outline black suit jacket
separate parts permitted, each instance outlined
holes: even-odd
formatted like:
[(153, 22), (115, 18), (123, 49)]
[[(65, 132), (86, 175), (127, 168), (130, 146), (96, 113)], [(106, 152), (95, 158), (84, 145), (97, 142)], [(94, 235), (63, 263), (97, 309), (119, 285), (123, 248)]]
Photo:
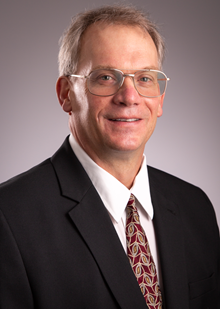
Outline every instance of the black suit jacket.
[[(12, 179), (1, 185), (0, 194), (0, 255), (1, 259), (0, 288), (0, 309), (63, 309), (84, 308), (111, 309), (115, 308), (132, 309), (147, 309), (146, 304), (122, 246), (110, 219), (109, 215), (92, 183), (66, 140), (54, 156), (27, 172)], [(219, 287), (220, 277), (219, 271), (220, 251), (219, 234), (214, 211), (206, 195), (199, 189), (179, 179), (153, 168), (149, 167), (150, 188), (155, 212), (154, 223), (162, 271), (164, 309), (219, 309), (220, 291)]]

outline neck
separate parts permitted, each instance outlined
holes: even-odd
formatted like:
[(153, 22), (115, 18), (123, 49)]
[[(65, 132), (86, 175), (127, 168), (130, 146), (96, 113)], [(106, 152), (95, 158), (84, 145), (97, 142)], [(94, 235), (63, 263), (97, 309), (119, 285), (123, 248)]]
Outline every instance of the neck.
[(140, 169), (142, 163), (143, 157), (143, 151), (123, 151), (109, 150), (108, 152), (104, 151), (98, 154), (93, 150), (84, 148), (83, 145), (79, 144), (95, 163), (108, 172), (129, 189), (132, 187), (134, 180)]
[(113, 176), (125, 186), (129, 189), (131, 188), (135, 179), (135, 178), (139, 171), (141, 166), (143, 155), (139, 158), (136, 158), (136, 160), (132, 159), (127, 156), (121, 156), (121, 158), (117, 158), (117, 159), (113, 158), (104, 160), (94, 160), (97, 164)]

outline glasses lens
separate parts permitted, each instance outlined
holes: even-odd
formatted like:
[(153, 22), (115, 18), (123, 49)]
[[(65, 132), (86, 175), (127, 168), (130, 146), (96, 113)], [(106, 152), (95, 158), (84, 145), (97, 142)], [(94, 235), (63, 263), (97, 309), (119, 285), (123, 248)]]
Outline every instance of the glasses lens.
[(87, 81), (88, 88), (91, 93), (95, 95), (104, 96), (112, 95), (117, 92), (118, 89), (123, 78), (122, 74), (118, 71), (112, 70), (103, 69), (99, 69), (92, 72), (89, 77)]
[(153, 71), (143, 70), (135, 73), (135, 77), (134, 79), (136, 88), (141, 95), (148, 97), (156, 97), (161, 96), (164, 92), (166, 88), (167, 79), (163, 72)]

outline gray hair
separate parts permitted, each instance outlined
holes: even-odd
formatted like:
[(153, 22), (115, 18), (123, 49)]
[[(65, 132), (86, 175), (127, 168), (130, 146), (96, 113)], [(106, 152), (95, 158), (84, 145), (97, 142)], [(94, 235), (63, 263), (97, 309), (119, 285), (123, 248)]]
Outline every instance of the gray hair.
[(162, 37), (158, 31), (157, 26), (153, 22), (149, 20), (147, 15), (143, 12), (138, 10), (132, 6), (115, 5), (111, 6), (105, 6), (95, 9), (87, 11), (80, 13), (73, 18), (71, 23), (68, 29), (64, 33), (60, 40), (60, 48), (58, 60), (59, 66), (59, 72), (60, 76), (64, 75), (68, 75), (76, 73), (80, 53), (81, 41), (83, 34), (88, 27), (93, 24), (97, 22), (103, 22), (107, 24), (120, 24), (130, 26), (137, 26), (149, 33), (156, 47), (158, 55), (159, 63), (159, 67), (161, 67), (163, 62), (165, 51), (165, 46), (164, 41)]

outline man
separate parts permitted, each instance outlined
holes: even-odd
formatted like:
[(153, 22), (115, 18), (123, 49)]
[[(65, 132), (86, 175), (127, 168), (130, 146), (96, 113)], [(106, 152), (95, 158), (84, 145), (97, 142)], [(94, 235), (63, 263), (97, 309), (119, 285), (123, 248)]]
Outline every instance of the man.
[(220, 255), (219, 233), (213, 208), (206, 195), (199, 189), (175, 177), (150, 167), (146, 168), (146, 159), (143, 155), (145, 145), (155, 128), (157, 117), (161, 116), (166, 86), (168, 78), (161, 70), (164, 51), (164, 44), (156, 28), (141, 12), (129, 7), (115, 6), (101, 8), (78, 15), (63, 36), (59, 55), (60, 75), (57, 84), (58, 99), (64, 111), (69, 113), (70, 135), (54, 156), (29, 171), (2, 184), (0, 192), (1, 220), (1, 309), (17, 309), (122, 308), (211, 309), (220, 308), (220, 275), (219, 271)]

